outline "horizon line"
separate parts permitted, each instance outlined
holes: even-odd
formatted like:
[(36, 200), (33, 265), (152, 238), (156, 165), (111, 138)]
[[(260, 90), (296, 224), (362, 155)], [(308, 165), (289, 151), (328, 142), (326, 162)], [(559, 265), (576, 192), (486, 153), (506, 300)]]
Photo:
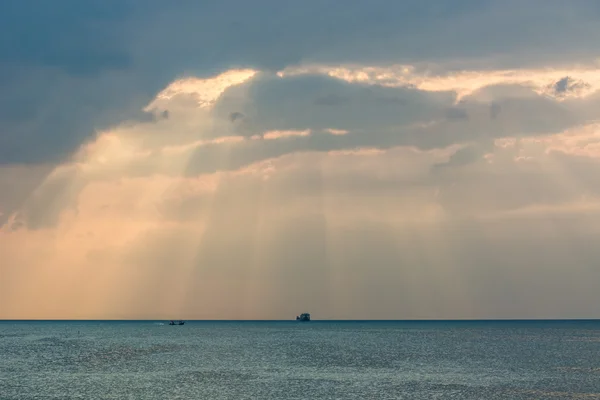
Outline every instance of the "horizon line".
[[(140, 318), (115, 318), (117, 319), (105, 318), (100, 319), (92, 318), (0, 318), (0, 322), (101, 322), (137, 322), (160, 321), (173, 321), (200, 322), (301, 322), (294, 319), (196, 319), (174, 318), (170, 319), (158, 318), (154, 319)], [(311, 319), (311, 322), (530, 322), (535, 321), (539, 322), (582, 321), (596, 321), (600, 322), (600, 317), (594, 318), (494, 318), (452, 319)]]

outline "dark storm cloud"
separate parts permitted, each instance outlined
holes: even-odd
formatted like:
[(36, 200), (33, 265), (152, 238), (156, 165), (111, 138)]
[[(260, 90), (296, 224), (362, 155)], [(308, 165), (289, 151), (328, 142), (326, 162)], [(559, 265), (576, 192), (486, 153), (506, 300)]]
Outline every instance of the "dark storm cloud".
[[(509, 54), (493, 66), (563, 61), (568, 54), (583, 61), (590, 54), (597, 54), (600, 30), (593, 24), (598, 13), (597, 5), (586, 1), (483, 2), (470, 0), (429, 2), (376, 0), (372, 2), (346, 2), (342, 8), (337, 1), (280, 2), (276, 1), (160, 2), (156, 0), (140, 2), (110, 0), (41, 2), (37, 1), (7, 0), (0, 5), (0, 164), (25, 162), (32, 163), (62, 160), (98, 130), (127, 119), (136, 119), (139, 111), (157, 91), (182, 74), (209, 76), (230, 67), (245, 66), (272, 70), (303, 61), (380, 63), (385, 62), (454, 61), (469, 58), (485, 60), (488, 55)], [(317, 102), (332, 98), (326, 94)]]
[(404, 125), (423, 121), (443, 115), (444, 109), (454, 101), (456, 95), (452, 92), (427, 92), (412, 88), (395, 88), (348, 83), (339, 79), (315, 75), (303, 75), (295, 77), (283, 78), (268, 76), (255, 79), (247, 83), (249, 100), (246, 104), (247, 109), (243, 109), (225, 93), (217, 104), (215, 110), (216, 114), (223, 118), (231, 113), (234, 108), (245, 115), (247, 129), (246, 136), (274, 129), (325, 129), (329, 128), (363, 130), (392, 125)]
[(131, 58), (125, 44), (119, 38), (124, 33), (122, 29), (134, 10), (127, 1), (111, 0), (91, 0), (83, 2), (76, 0), (59, 0), (55, 2), (49, 2), (30, 0), (7, 0), (0, 3), (0, 62), (2, 71), (6, 72), (6, 67), (17, 66), (50, 67), (62, 70), (75, 75), (91, 75), (113, 69), (121, 69), (131, 66)]

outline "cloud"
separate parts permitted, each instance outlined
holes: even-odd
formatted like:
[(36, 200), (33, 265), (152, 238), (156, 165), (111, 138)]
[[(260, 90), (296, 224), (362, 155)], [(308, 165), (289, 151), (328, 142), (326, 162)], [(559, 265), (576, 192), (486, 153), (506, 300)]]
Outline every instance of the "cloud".
[(230, 118), (231, 122), (234, 122), (239, 119), (243, 119), (245, 116), (245, 115), (239, 112), (233, 112), (230, 114)]
[(281, 77), (312, 75), (324, 75), (351, 83), (377, 85), (385, 87), (407, 87), (428, 91), (452, 91), (457, 93), (457, 101), (487, 86), (532, 90), (536, 93), (559, 99), (565, 96), (556, 93), (556, 85), (560, 86), (566, 75), (578, 88), (567, 97), (584, 97), (596, 91), (600, 82), (600, 77), (596, 63), (568, 66), (522, 67), (511, 69), (499, 68), (492, 62), (487, 68), (471, 64), (457, 69), (449, 68), (443, 64), (390, 64), (386, 65), (349, 63), (340, 65), (318, 64), (304, 64), (287, 67), (277, 73)]
[[(144, 110), (153, 117), (144, 121), (126, 123), (101, 133), (72, 156), (72, 161), (61, 171), (72, 171), (68, 178), (59, 182), (58, 173), (48, 177), (36, 191), (22, 195), (20, 201), (0, 199), (4, 211), (2, 218), (6, 224), (11, 213), (20, 208), (19, 223), (34, 227), (54, 224), (60, 213), (88, 182), (98, 179), (114, 179), (158, 174), (194, 176), (219, 171), (232, 171), (262, 161), (297, 152), (331, 152), (364, 148), (371, 149), (388, 149), (400, 146), (412, 146), (420, 150), (442, 149), (457, 145), (470, 146), (458, 151), (448, 162), (437, 163), (436, 168), (474, 161), (485, 154), (496, 138), (550, 136), (593, 119), (595, 96), (568, 100), (547, 98), (526, 87), (515, 85), (486, 86), (464, 97), (457, 103), (453, 92), (428, 91), (407, 87), (389, 87), (360, 83), (348, 83), (341, 79), (315, 75), (285, 77), (248, 70), (232, 70), (204, 80), (188, 78), (166, 87)], [(314, 101), (324, 94), (347, 99), (344, 103), (324, 105)], [(35, 210), (35, 203), (44, 210), (44, 223)], [(50, 214), (51, 204), (58, 204), (54, 214)], [(231, 114), (238, 116), (232, 121)]]
[(567, 76), (557, 81), (552, 87), (557, 97), (564, 97), (568, 96), (572, 94), (580, 94), (583, 90), (590, 89), (591, 85), (581, 80), (575, 80), (568, 76)]
[(434, 169), (444, 168), (449, 167), (458, 167), (467, 165), (472, 163), (480, 159), (484, 153), (483, 153), (481, 149), (476, 146), (470, 145), (471, 146), (466, 146), (459, 149), (449, 157), (448, 161), (434, 165)]
[[(304, 63), (362, 64), (421, 63), (436, 65), (443, 70), (462, 68), (469, 63), (483, 69), (548, 64), (564, 65), (564, 59), (590, 64), (593, 60), (588, 55), (597, 53), (598, 31), (595, 24), (596, 6), (588, 2), (512, 2), (507, 3), (460, 1), (451, 4), (443, 1), (425, 6), (417, 2), (398, 4), (381, 0), (369, 6), (359, 4), (347, 5), (341, 10), (336, 2), (303, 2), (292, 7), (270, 0), (251, 4), (226, 2), (211, 6), (187, 2), (175, 5), (152, 1), (143, 5), (110, 1), (81, 4), (70, 1), (64, 10), (28, 2), (2, 6), (1, 37), (20, 40), (3, 40), (0, 46), (2, 56), (0, 110), (3, 135), (0, 144), (0, 164), (17, 163), (59, 162), (69, 157), (81, 144), (93, 139), (95, 132), (129, 119), (146, 118), (138, 112), (157, 93), (175, 79), (184, 76), (206, 77), (234, 66), (273, 71)], [(331, 101), (332, 97), (319, 97), (313, 101)], [(239, 15), (228, 12), (234, 3)]]
[(347, 83), (341, 80), (320, 75), (313, 75), (284, 78), (268, 75), (259, 79), (248, 81), (247, 98), (244, 105), (230, 99), (225, 92), (222, 100), (215, 105), (216, 115), (228, 115), (235, 110), (244, 114), (250, 135), (266, 130), (277, 129), (325, 129), (333, 127), (358, 130), (371, 129), (392, 124), (402, 126), (431, 119), (444, 112), (443, 108), (452, 104), (455, 98), (454, 92), (436, 93), (417, 90), (412, 88), (388, 88), (379, 86)]
[(51, 173), (54, 168), (52, 165), (40, 165), (36, 166), (13, 166), (0, 168), (0, 214), (0, 225), (4, 225), (15, 210), (19, 209), (31, 193), (43, 183), (46, 176)]
[(11, 37), (19, 39), (17, 43), (11, 40), (3, 40), (0, 44), (0, 58), (4, 65), (34, 65), (60, 68), (71, 74), (80, 75), (94, 74), (107, 69), (121, 69), (129, 66), (131, 59), (123, 42), (118, 40), (120, 27), (131, 15), (132, 10), (127, 3), (116, 1), (93, 1), (86, 4), (71, 0), (66, 0), (63, 8), (57, 8), (48, 4), (40, 4), (28, 0), (17, 3), (4, 3), (0, 8), (1, 36), (5, 38)]

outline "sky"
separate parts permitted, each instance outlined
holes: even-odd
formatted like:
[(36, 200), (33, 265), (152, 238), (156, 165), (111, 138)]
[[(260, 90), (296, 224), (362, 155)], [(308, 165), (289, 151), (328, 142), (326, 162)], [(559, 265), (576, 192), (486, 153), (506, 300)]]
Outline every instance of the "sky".
[(316, 319), (600, 318), (600, 185), (600, 4), (594, 0), (487, 0), (255, 1), (59, 0), (55, 2), (11, 0), (0, 2), (0, 319), (291, 319), (306, 311)]

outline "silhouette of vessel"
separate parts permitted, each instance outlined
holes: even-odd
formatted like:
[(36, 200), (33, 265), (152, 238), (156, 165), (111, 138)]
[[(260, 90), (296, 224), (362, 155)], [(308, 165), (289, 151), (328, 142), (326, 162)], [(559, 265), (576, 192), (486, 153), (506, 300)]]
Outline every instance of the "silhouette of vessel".
[(296, 320), (299, 321), (308, 321), (312, 320), (309, 318), (311, 318), (309, 313), (304, 313), (299, 316), (296, 317)]
[(172, 320), (169, 323), (169, 325), (184, 325), (185, 323), (184, 321), (180, 320), (176, 322)]

